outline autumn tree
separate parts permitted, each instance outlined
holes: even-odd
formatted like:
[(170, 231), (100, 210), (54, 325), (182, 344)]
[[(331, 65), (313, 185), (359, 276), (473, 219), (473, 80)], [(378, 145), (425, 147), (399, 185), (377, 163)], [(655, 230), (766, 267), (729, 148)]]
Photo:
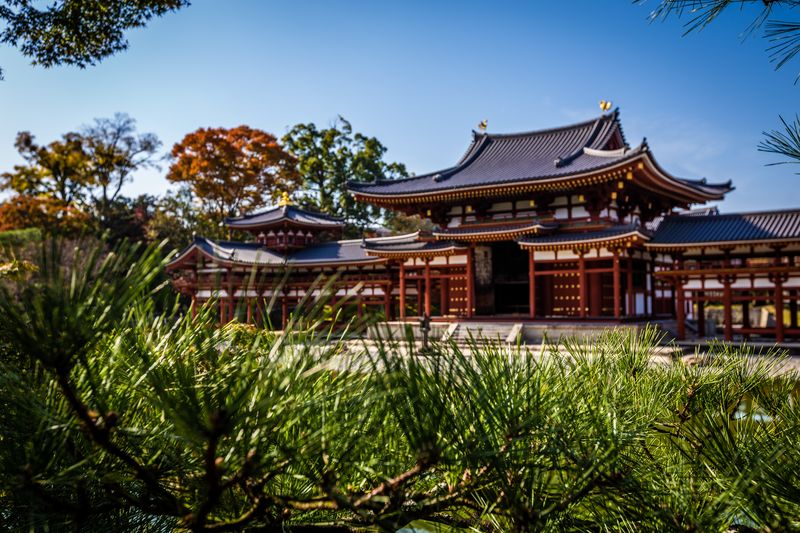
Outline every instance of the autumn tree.
[(387, 148), (376, 138), (353, 132), (351, 123), (340, 116), (330, 128), (320, 129), (313, 123), (295, 125), (284, 137), (283, 142), (289, 152), (297, 158), (299, 171), (303, 178), (304, 184), (301, 201), (305, 204), (330, 214), (344, 217), (352, 229), (362, 230), (381, 218), (381, 209), (358, 202), (347, 191), (346, 185), (348, 180), (354, 180), (371, 182), (406, 176), (407, 172), (403, 164), (384, 161)]
[(17, 48), (35, 64), (49, 67), (65, 64), (84, 68), (127, 48), (126, 30), (143, 26), (151, 19), (179, 9), (189, 4), (188, 0), (60, 0), (45, 2), (38, 2), (31, 0), (1, 0), (0, 5), (0, 42)]
[(171, 154), (174, 160), (166, 178), (173, 183), (187, 184), (204, 209), (218, 221), (262, 207), (271, 201), (278, 198), (282, 192), (293, 192), (300, 184), (294, 157), (287, 153), (273, 135), (261, 130), (242, 125), (232, 129), (220, 128), (201, 128), (187, 135), (173, 147)]
[(53, 197), (20, 194), (13, 196), (0, 204), (0, 232), (4, 231), (31, 228), (39, 228), (51, 234), (72, 235), (85, 233), (93, 228), (92, 218), (88, 213), (76, 206)]
[(83, 138), (80, 134), (72, 132), (64, 134), (61, 139), (45, 145), (36, 144), (35, 137), (29, 132), (23, 131), (18, 134), (14, 145), (26, 164), (14, 165), (14, 170), (0, 175), (0, 188), (24, 195), (42, 195), (54, 198), (65, 203), (86, 203), (90, 189), (94, 182), (90, 167), (88, 155), (84, 147)]

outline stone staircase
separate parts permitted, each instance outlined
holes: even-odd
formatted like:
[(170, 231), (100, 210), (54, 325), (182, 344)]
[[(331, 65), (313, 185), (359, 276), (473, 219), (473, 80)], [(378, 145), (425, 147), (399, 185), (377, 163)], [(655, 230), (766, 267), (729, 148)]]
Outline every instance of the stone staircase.
[(461, 346), (469, 343), (471, 339), (476, 342), (484, 342), (515, 343), (517, 339), (522, 333), (522, 323), (464, 322), (452, 323), (442, 338), (442, 340), (452, 340)]

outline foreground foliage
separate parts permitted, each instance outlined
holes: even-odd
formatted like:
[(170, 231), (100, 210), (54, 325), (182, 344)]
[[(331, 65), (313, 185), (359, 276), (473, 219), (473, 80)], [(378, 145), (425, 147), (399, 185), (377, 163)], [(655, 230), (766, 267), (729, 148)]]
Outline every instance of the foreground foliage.
[(410, 341), (387, 339), (373, 343), (345, 342), (346, 332), (320, 331), (311, 320), (314, 306), (283, 335), (236, 325), (214, 328), (211, 309), (205, 309), (193, 320), (177, 314), (155, 316), (153, 283), (164, 263), (158, 250), (119, 249), (111, 254), (81, 250), (62, 258), (57, 248), (45, 245), (37, 266), (28, 276), (4, 279), (0, 301), (0, 522), (10, 529), (161, 530), (236, 530), (257, 526), (288, 531), (394, 531), (419, 519), (471, 531), (725, 531), (734, 526), (741, 530), (790, 531), (799, 527), (800, 409), (794, 399), (794, 376), (774, 373), (779, 359), (743, 357), (720, 347), (710, 359), (654, 365), (649, 358), (658, 334), (650, 329), (637, 336), (612, 332), (593, 344), (568, 343), (539, 356), (520, 348), (476, 341), (467, 350), (453, 344), (435, 344), (420, 354)]

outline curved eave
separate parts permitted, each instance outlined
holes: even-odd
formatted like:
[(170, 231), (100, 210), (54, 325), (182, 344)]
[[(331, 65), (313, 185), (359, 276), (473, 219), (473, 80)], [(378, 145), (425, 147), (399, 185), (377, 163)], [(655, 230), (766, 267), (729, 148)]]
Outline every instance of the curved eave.
[(364, 249), (367, 254), (383, 258), (404, 258), (427, 257), (435, 257), (450, 256), (465, 252), (469, 249), (465, 246), (453, 245), (452, 246), (426, 250), (386, 250)]
[(645, 148), (640, 155), (640, 163), (645, 166), (662, 180), (681, 192), (689, 199), (693, 199), (697, 198), (705, 201), (722, 200), (727, 193), (733, 190), (730, 182), (719, 184), (712, 184), (708, 185), (702, 184), (695, 185), (675, 177), (664, 170), (658, 163), (650, 151), (645, 144)]
[(649, 240), (649, 236), (637, 230), (618, 235), (588, 239), (580, 239), (577, 233), (575, 240), (553, 242), (533, 243), (522, 241), (517, 242), (523, 249), (542, 250), (587, 250), (603, 246), (607, 248), (626, 248), (630, 247), (634, 244), (643, 243)]
[(781, 238), (777, 239), (738, 240), (722, 241), (700, 242), (674, 243), (653, 243), (649, 242), (645, 244), (646, 248), (662, 252), (679, 251), (690, 249), (717, 248), (730, 248), (744, 246), (782, 246), (794, 244), (800, 244), (800, 239), (796, 238)]
[(722, 199), (731, 189), (729, 185), (723, 185), (718, 191), (712, 186), (701, 188), (683, 181), (668, 174), (657, 164), (645, 145), (631, 151), (629, 155), (621, 159), (617, 159), (605, 166), (601, 166), (581, 173), (508, 182), (496, 182), (460, 188), (399, 194), (385, 193), (373, 193), (350, 189), (355, 198), (377, 204), (396, 205), (439, 201), (535, 192), (545, 190), (565, 190), (577, 186), (594, 185), (620, 179), (628, 172), (647, 168), (665, 184), (663, 188), (674, 191), (674, 195), (685, 201), (702, 202)]
[(537, 234), (542, 231), (548, 231), (554, 229), (553, 227), (540, 224), (534, 224), (529, 226), (512, 228), (505, 230), (494, 230), (488, 231), (484, 229), (477, 228), (473, 231), (449, 232), (441, 232), (433, 231), (433, 236), (438, 240), (446, 239), (451, 240), (486, 241), (505, 240), (524, 235)]

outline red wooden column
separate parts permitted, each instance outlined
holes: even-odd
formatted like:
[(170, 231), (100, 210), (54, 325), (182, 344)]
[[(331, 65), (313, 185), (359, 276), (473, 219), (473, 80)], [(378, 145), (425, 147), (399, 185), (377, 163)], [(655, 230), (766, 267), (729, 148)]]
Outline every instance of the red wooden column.
[(430, 258), (425, 258), (424, 275), (425, 292), (424, 299), (424, 310), (425, 316), (430, 317), (431, 315), (431, 279), (430, 262)]
[(783, 342), (785, 337), (784, 318), (783, 280), (778, 274), (774, 279), (775, 320), (776, 332), (776, 342)]
[(404, 320), (406, 317), (406, 290), (405, 267), (405, 260), (401, 258), (399, 268), (399, 316), (400, 320)]
[(424, 312), (423, 287), (424, 280), (417, 279), (416, 283), (417, 291), (417, 312), (418, 316), (422, 316)]
[(467, 252), (467, 264), (466, 268), (467, 284), (467, 317), (473, 317), (474, 311), (474, 273), (473, 260), (474, 245), (471, 245)]
[(392, 296), (393, 286), (390, 280), (386, 285), (383, 286), (384, 294), (384, 311), (386, 320), (392, 320)]
[(732, 277), (728, 275), (724, 275), (721, 280), (723, 287), (723, 310), (724, 332), (724, 339), (731, 342), (733, 333), (732, 326), (733, 317), (732, 316), (732, 292), (731, 287), (732, 281)]
[[(705, 301), (703, 300), (705, 292), (699, 290), (698, 294), (697, 307), (697, 321), (698, 337), (705, 337)], [(746, 303), (745, 306), (746, 309)]]
[(677, 323), (676, 330), (678, 340), (684, 340), (686, 336), (685, 331), (685, 323), (686, 319), (685, 312), (685, 296), (683, 286), (684, 279), (679, 276), (677, 276), (674, 281), (675, 298), (676, 306), (676, 321)]
[(534, 257), (535, 253), (533, 249), (529, 249), (529, 314), (531, 319), (535, 318), (536, 314), (535, 297), (536, 299), (535, 266)]
[(613, 250), (613, 279), (614, 313), (615, 320), (620, 318), (621, 297), (620, 290), (620, 265), (619, 250)]
[(281, 319), (282, 329), (285, 329), (288, 323), (289, 318), (288, 303), (287, 296), (284, 294), (281, 299)]
[(627, 309), (626, 316), (635, 316), (635, 300), (633, 278), (633, 258), (629, 255), (626, 262), (626, 281), (627, 303)]
[(585, 251), (576, 251), (578, 256), (579, 278), (579, 299), (580, 305), (579, 314), (580, 318), (586, 318), (587, 296), (587, 287), (586, 280), (587, 282), (585, 259)]
[(227, 269), (227, 273), (228, 301), (228, 312), (227, 321), (232, 321), (235, 316), (235, 306), (234, 291), (232, 270), (229, 268)]

